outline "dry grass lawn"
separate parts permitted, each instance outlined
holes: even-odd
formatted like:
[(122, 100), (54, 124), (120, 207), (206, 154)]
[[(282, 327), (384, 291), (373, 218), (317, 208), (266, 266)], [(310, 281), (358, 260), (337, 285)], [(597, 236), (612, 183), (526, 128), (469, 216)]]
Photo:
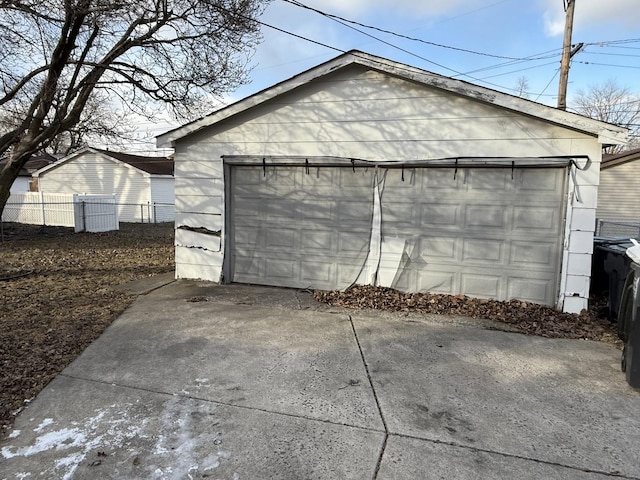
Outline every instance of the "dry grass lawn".
[(7, 433), (16, 415), (41, 389), (82, 352), (134, 300), (133, 296), (113, 291), (111, 287), (133, 280), (173, 270), (173, 224), (121, 224), (120, 231), (101, 233), (75, 233), (70, 229), (59, 227), (37, 227), (14, 224), (4, 224), (4, 242), (0, 244), (0, 345), (0, 439)]

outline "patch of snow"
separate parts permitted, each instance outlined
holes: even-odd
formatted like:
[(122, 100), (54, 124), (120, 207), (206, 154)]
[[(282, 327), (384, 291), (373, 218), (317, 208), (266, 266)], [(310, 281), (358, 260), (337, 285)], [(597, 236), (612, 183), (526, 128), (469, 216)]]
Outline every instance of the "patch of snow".
[(31, 474), (30, 472), (18, 472), (20, 473), (16, 473), (16, 478), (19, 480), (23, 480), (28, 477), (32, 475)]
[(43, 430), (50, 425), (54, 423), (53, 419), (51, 418), (45, 418), (34, 430), (34, 432), (39, 433)]
[(65, 428), (60, 430), (47, 433), (37, 438), (35, 444), (30, 446), (19, 448), (14, 448), (10, 446), (2, 448), (0, 452), (4, 458), (8, 459), (18, 456), (31, 456), (49, 450), (64, 450), (82, 445), (87, 437), (83, 433), (77, 429), (69, 429)]
[(8, 437), (9, 439), (16, 438), (21, 434), (21, 430), (13, 430), (9, 435)]

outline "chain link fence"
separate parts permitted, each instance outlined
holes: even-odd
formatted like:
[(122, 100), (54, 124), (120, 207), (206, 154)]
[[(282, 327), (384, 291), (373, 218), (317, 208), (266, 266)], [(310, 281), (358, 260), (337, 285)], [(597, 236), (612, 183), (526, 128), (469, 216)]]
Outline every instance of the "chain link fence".
[(14, 196), (6, 204), (0, 220), (0, 237), (4, 237), (4, 232), (8, 224), (14, 224), (33, 225), (45, 227), (68, 227), (73, 228), (77, 231), (105, 231), (118, 229), (118, 223), (162, 223), (173, 222), (175, 217), (175, 208), (173, 203), (149, 202), (145, 204), (121, 203), (114, 202), (112, 195), (110, 203), (87, 196), (76, 196), (72, 199), (48, 199), (34, 195), (24, 195), (17, 201)]

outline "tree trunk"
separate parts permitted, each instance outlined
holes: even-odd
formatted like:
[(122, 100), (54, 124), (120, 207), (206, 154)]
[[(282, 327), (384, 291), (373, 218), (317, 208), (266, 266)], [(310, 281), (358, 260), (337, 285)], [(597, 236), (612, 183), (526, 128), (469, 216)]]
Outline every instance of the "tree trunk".
[(15, 147), (7, 163), (0, 173), (0, 219), (10, 195), (10, 189), (13, 183), (18, 176), (23, 167), (34, 152), (32, 151), (28, 151), (24, 148), (20, 148), (19, 144), (15, 146)]

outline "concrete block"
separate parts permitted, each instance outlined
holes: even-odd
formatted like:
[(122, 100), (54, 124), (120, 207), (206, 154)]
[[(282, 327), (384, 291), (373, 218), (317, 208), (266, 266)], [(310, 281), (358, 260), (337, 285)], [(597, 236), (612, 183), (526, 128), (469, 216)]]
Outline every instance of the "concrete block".
[(569, 252), (572, 253), (585, 254), (583, 253), (592, 254), (593, 252), (593, 236), (592, 232), (584, 231), (571, 231), (569, 241)]
[(598, 187), (594, 185), (578, 185), (574, 192), (572, 205), (575, 207), (586, 208), (591, 208), (595, 209), (597, 206), (597, 193)]
[(586, 276), (569, 275), (567, 277), (565, 289), (565, 295), (572, 296), (577, 293), (581, 297), (587, 298), (589, 296), (590, 278)]
[(567, 275), (590, 276), (591, 270), (591, 254), (569, 253)]
[(569, 313), (580, 313), (584, 309), (588, 309), (588, 299), (583, 297), (571, 296), (573, 297), (565, 297), (564, 302), (563, 311)]
[(596, 214), (596, 210), (593, 208), (588, 208), (574, 207), (572, 213), (570, 230), (591, 231), (595, 231)]

